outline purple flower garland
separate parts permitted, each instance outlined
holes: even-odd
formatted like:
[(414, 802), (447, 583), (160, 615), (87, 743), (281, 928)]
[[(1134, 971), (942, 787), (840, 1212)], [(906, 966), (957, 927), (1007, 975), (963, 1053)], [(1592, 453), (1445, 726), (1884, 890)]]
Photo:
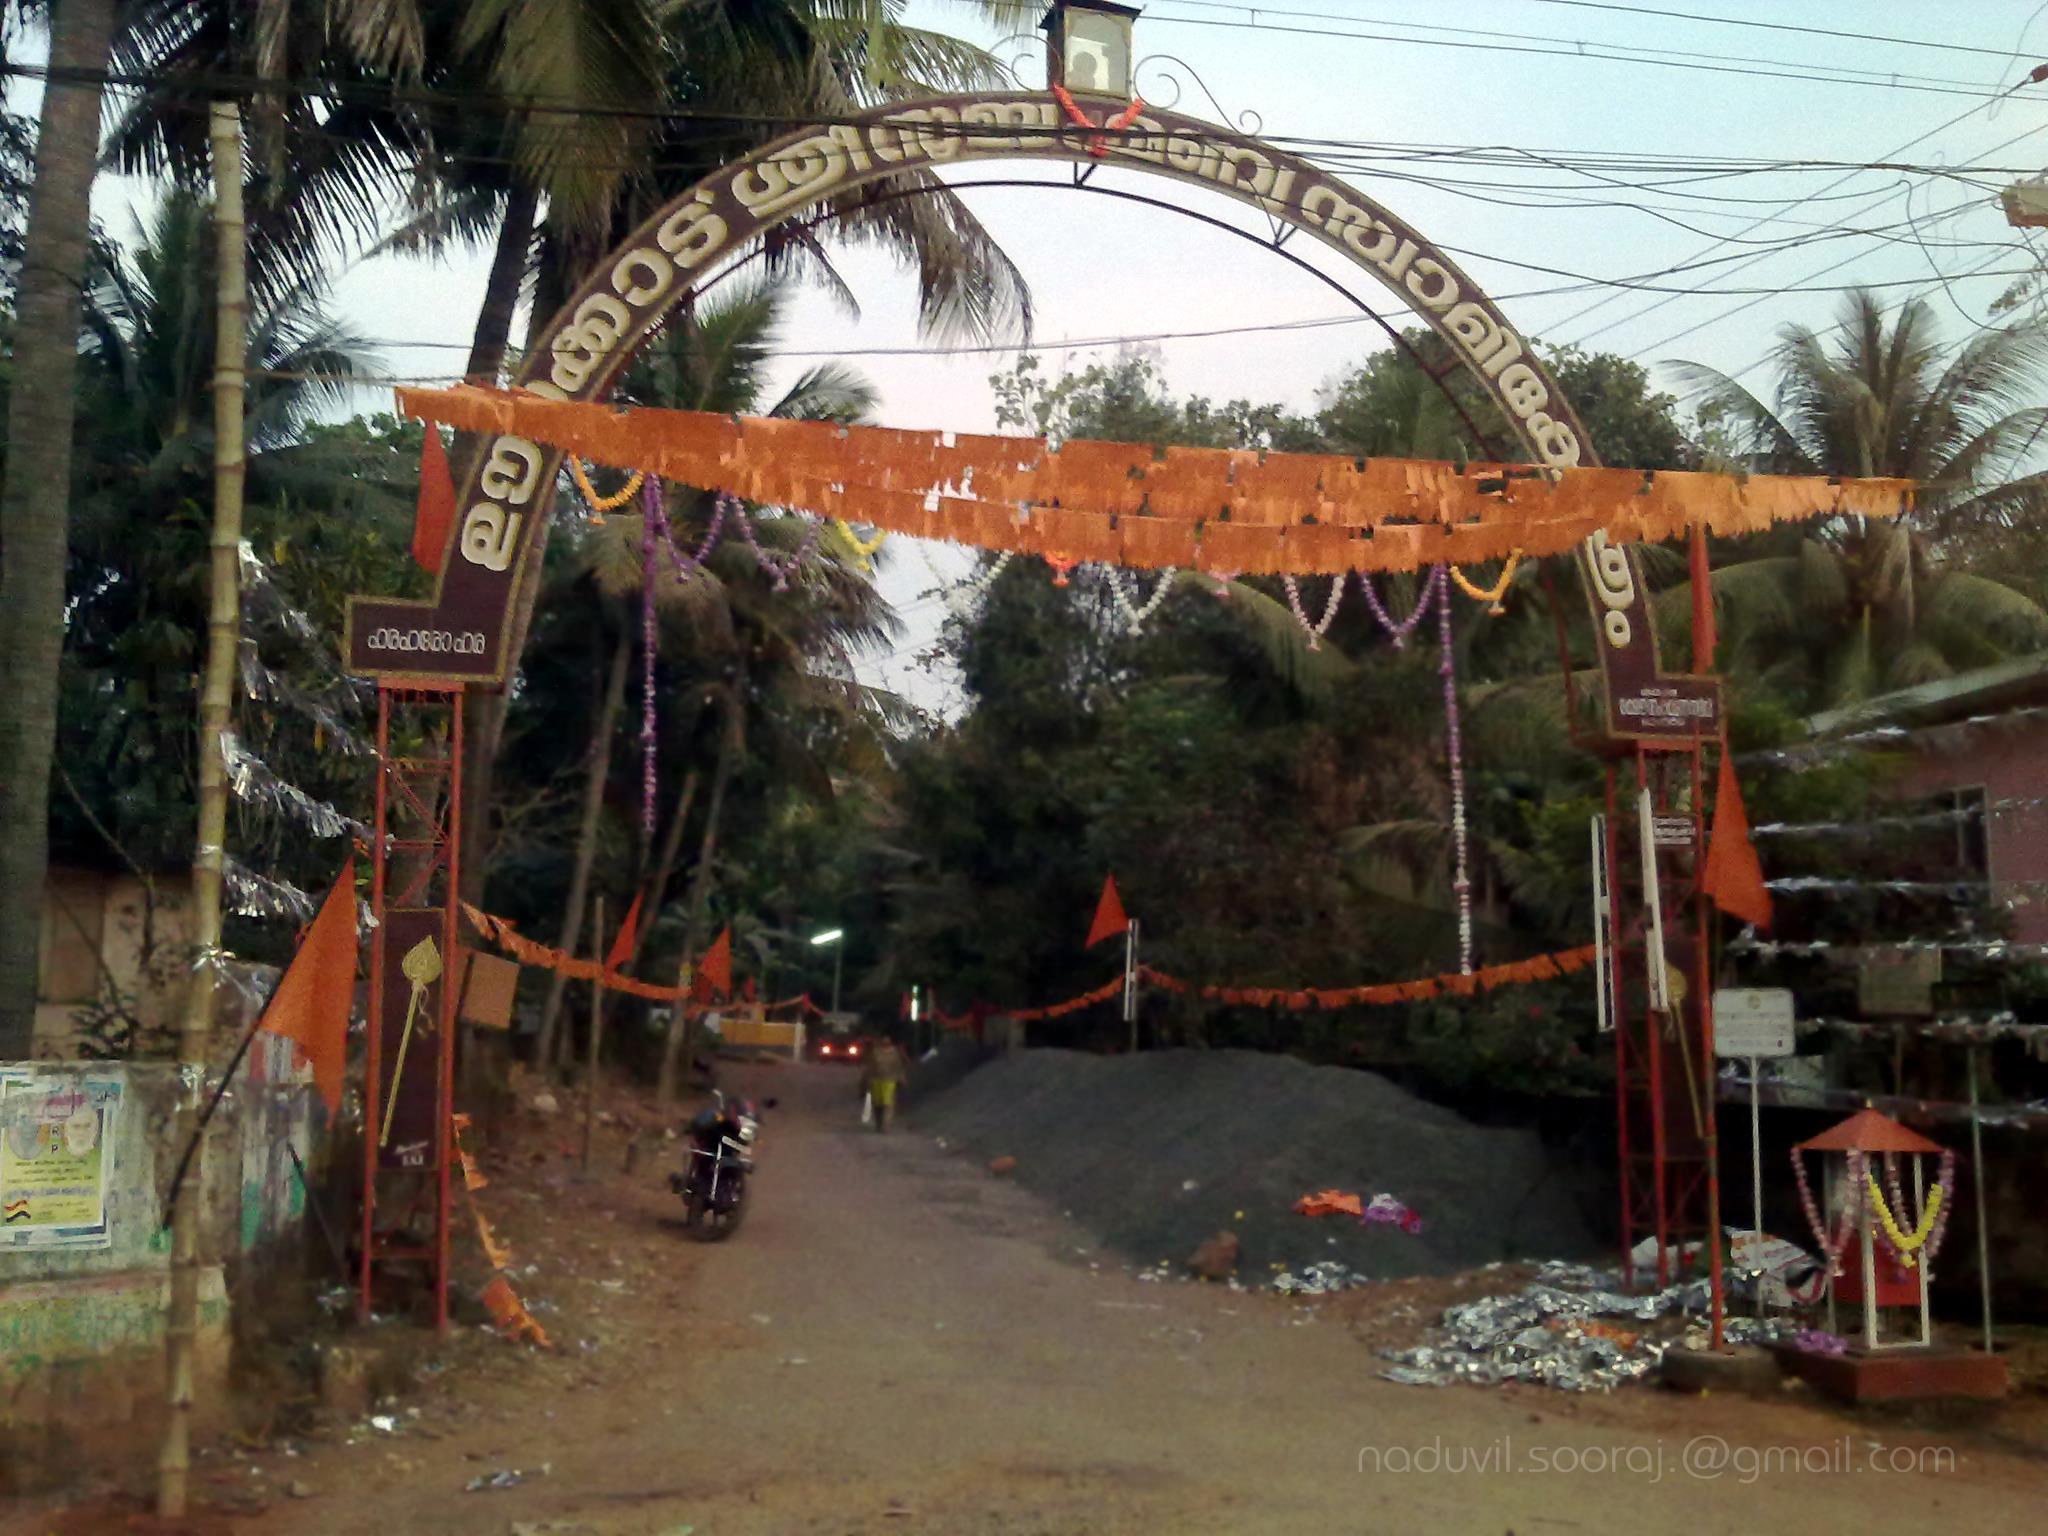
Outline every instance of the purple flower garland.
[(1444, 566), (1435, 568), (1434, 581), (1438, 604), (1441, 659), (1439, 664), (1446, 723), (1446, 744), (1450, 779), (1455, 871), (1453, 889), (1457, 898), (1459, 933), (1460, 973), (1468, 976), (1473, 970), (1473, 946), (1471, 884), (1469, 877), (1465, 784), (1462, 762), (1462, 743), (1454, 664), (1452, 606), (1449, 583), (1444, 579)]
[(1433, 566), (1420, 592), (1414, 611), (1397, 625), (1383, 605), (1368, 573), (1360, 572), (1358, 578), (1369, 608), (1377, 622), (1391, 636), (1394, 649), (1404, 649), (1406, 641), (1446, 581), (1444, 565)]
[(641, 730), (643, 757), (643, 832), (650, 840), (655, 832), (656, 811), (657, 749), (655, 675), (656, 631), (656, 579), (655, 530), (658, 519), (667, 527), (660, 511), (662, 495), (656, 476), (649, 475), (645, 483), (643, 524), (641, 542), (642, 563), (643, 716)]
[(816, 547), (825, 527), (825, 520), (821, 518), (810, 524), (803, 539), (794, 553), (784, 559), (772, 556), (760, 544), (752, 522), (739, 502), (729, 497), (721, 497), (721, 503), (734, 517), (760, 568), (772, 577), (774, 590), (779, 592), (787, 589), (788, 579), (797, 572)]
[(656, 480), (650, 476), (644, 493), (646, 514), (665, 544), (679, 582), (689, 580), (707, 561), (721, 536), (727, 511), (725, 496), (718, 497), (704, 538), (694, 555), (684, 555), (677, 544), (673, 530), (667, 518), (662, 493)]

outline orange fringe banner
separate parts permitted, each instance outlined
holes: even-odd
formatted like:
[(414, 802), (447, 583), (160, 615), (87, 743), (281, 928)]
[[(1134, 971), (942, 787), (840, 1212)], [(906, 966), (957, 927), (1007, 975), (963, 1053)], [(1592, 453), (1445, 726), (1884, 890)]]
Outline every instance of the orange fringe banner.
[(526, 392), (462, 386), (397, 390), (400, 412), (467, 431), (515, 436), (621, 467), (655, 472), (679, 483), (907, 534), (1003, 550), (1142, 568), (1178, 567), (1251, 574), (1415, 570), (1448, 559), (1464, 563), (1566, 552), (1600, 529), (1615, 543), (1670, 540), (1699, 525), (1718, 535), (1747, 535), (1780, 523), (1843, 514), (1890, 518), (1910, 509), (1914, 484), (1904, 479), (1734, 475), (1583, 467), (1553, 473), (1537, 467), (1069, 441), (1055, 448), (1042, 438), (956, 434), (554, 401)]
[(1207, 985), (1199, 987), (1148, 966), (1140, 966), (1141, 976), (1163, 990), (1178, 994), (1194, 993), (1207, 1000), (1229, 1004), (1301, 1011), (1418, 1001), (1445, 995), (1470, 996), (1500, 987), (1553, 979), (1582, 970), (1594, 962), (1596, 951), (1591, 945), (1480, 968), (1470, 974), (1446, 973), (1417, 980), (1333, 989), (1238, 988)]

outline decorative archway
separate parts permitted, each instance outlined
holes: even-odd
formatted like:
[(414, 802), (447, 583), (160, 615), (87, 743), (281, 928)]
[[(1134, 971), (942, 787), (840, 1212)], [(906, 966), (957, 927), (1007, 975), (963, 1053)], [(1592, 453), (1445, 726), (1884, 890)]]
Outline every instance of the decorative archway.
[[(1112, 129), (1077, 124), (1051, 91), (933, 96), (798, 130), (732, 162), (650, 217), (593, 272), (553, 319), (515, 383), (545, 400), (595, 403), (608, 393), (653, 331), (690, 297), (764, 235), (822, 205), (903, 173), (990, 160), (1062, 160), (1075, 166), (1078, 185), (1106, 164), (1218, 193), (1259, 210), (1271, 221), (1273, 248), (1311, 236), (1387, 288), (1441, 338), (1466, 375), (1498, 406), (1530, 463), (1561, 472), (1596, 461), (1583, 423), (1521, 336), (1455, 261), (1373, 198), (1277, 146), (1167, 109), (1124, 112)], [(437, 1184), (436, 1291), (445, 1299), (452, 1100), (448, 1045), (456, 1016), (455, 987), (390, 964), (390, 938), (439, 931), (442, 953), (455, 954), (460, 732), (454, 753), (428, 762), (396, 760), (384, 753), (392, 713), (409, 695), (458, 705), (464, 691), (503, 689), (525, 636), (519, 630), (519, 596), (535, 576), (541, 534), (552, 503), (562, 452), (510, 433), (489, 434), (460, 471), (458, 518), (426, 601), (350, 599), (344, 644), (349, 671), (380, 680), (380, 758), (377, 845), (372, 854), (379, 919), (387, 919), (385, 877), (395, 853), (425, 855), (388, 914), (390, 933), (381, 922), (373, 938), (368, 1107), (395, 1096), (397, 1062), (405, 1059), (397, 1021), (418, 1015), (441, 1021), (426, 1051), (440, 1088), (437, 1097), (396, 1096), (400, 1131), (366, 1143), (362, 1305), (368, 1306), (372, 1264), (404, 1255), (381, 1249), (373, 1226), (379, 1176), (432, 1172)], [(1717, 728), (1718, 687), (1710, 677), (1663, 673), (1645, 584), (1633, 549), (1594, 534), (1572, 556), (1595, 620), (1610, 737), (1634, 744), (1638, 784), (1650, 795), (1644, 749), (1687, 748), (1692, 775), (1657, 773), (1660, 808), (1680, 810), (1700, 848), (1699, 743)], [(1675, 1213), (1696, 1200), (1702, 1174), (1711, 1211), (1712, 1119), (1669, 1136), (1661, 1106), (1673, 1060), (1711, 1072), (1711, 1027), (1702, 1010), (1704, 944), (1695, 944), (1682, 1044), (1665, 1056), (1647, 1014), (1624, 1024), (1616, 1045), (1623, 1130), (1624, 1229), (1666, 1237), (1687, 1226)], [(1645, 836), (1644, 884), (1686, 888), (1692, 877)], [(386, 803), (409, 809), (427, 830), (408, 841), (392, 836)], [(1667, 1191), (1665, 1163), (1699, 1149), (1699, 1173)], [(1629, 1123), (1640, 1098), (1654, 1118), (1631, 1147)], [(1632, 1195), (1629, 1165), (1650, 1152)]]
[[(726, 261), (760, 237), (826, 202), (898, 174), (989, 160), (1056, 160), (1077, 165), (1081, 182), (1104, 164), (1146, 172), (1250, 204), (1271, 219), (1276, 250), (1300, 232), (1315, 238), (1385, 286), (1437, 333), (1473, 381), (1493, 400), (1533, 464), (1560, 469), (1596, 462), (1583, 422), (1517, 331), (1451, 258), (1379, 202), (1285, 149), (1177, 112), (1146, 108), (1119, 130), (1077, 126), (1049, 92), (952, 94), (879, 108), (840, 123), (801, 128), (717, 171), (651, 217), (593, 272), (555, 317), (515, 383), (548, 399), (601, 400), (649, 336)], [(462, 471), (456, 522), (431, 600), (356, 597), (349, 604), (345, 650), (351, 671), (384, 680), (501, 688), (522, 646), (516, 602), (552, 502), (560, 453), (514, 436), (487, 439)], [(1596, 621), (1610, 735), (1681, 742), (1713, 729), (1718, 693), (1710, 678), (1662, 673), (1648, 594), (1634, 554), (1595, 534), (1575, 558)]]

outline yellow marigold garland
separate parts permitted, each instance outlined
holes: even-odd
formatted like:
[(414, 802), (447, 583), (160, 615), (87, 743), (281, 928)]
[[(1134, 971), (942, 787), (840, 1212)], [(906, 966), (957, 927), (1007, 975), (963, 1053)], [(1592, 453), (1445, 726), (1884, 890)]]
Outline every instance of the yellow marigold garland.
[(1478, 588), (1465, 577), (1456, 565), (1450, 565), (1450, 576), (1468, 598), (1491, 605), (1489, 611), (1497, 616), (1505, 611), (1501, 601), (1509, 587), (1522, 557), (1522, 550), (1512, 549), (1497, 582), (1489, 589)]
[(1912, 1234), (1905, 1234), (1898, 1225), (1875, 1177), (1866, 1172), (1865, 1178), (1872, 1204), (1889, 1241), (1898, 1255), (1902, 1268), (1912, 1268), (1915, 1262), (1913, 1254), (1925, 1244), (1935, 1227), (1942, 1205), (1942, 1191), (1939, 1185), (1930, 1190), (1917, 1227)]
[(567, 456), (573, 482), (588, 505), (594, 519), (601, 521), (604, 515), (623, 506), (638, 493), (645, 479), (644, 471), (634, 471), (620, 490), (611, 496), (601, 496), (592, 484), (580, 459), (574, 454)]
[(862, 570), (871, 568), (872, 556), (879, 551), (888, 537), (887, 531), (879, 528), (871, 540), (862, 540), (849, 523), (843, 519), (834, 519), (834, 525), (843, 541), (856, 558)]

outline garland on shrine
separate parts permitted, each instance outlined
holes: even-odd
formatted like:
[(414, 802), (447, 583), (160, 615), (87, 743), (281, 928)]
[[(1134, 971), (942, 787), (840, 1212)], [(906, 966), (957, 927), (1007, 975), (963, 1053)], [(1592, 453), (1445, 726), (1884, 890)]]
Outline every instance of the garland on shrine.
[(1843, 1274), (1842, 1257), (1850, 1237), (1857, 1228), (1863, 1198), (1863, 1154), (1852, 1149), (1846, 1156), (1848, 1181), (1853, 1203), (1849, 1211), (1845, 1212), (1837, 1232), (1830, 1236), (1812, 1191), (1803, 1162), (1796, 1147), (1791, 1154), (1799, 1194), (1805, 1215), (1829, 1274), (1838, 1278)]
[(1942, 1151), (1936, 1185), (1928, 1193), (1917, 1223), (1910, 1233), (1902, 1230), (1902, 1223), (1892, 1215), (1894, 1207), (1902, 1216), (1910, 1209), (1899, 1186), (1896, 1157), (1888, 1153), (1883, 1162), (1890, 1197), (1888, 1203), (1874, 1176), (1865, 1171), (1864, 1181), (1884, 1236), (1904, 1269), (1914, 1267), (1916, 1254), (1922, 1253), (1930, 1261), (1940, 1249), (1952, 1203), (1955, 1161), (1954, 1151)]

